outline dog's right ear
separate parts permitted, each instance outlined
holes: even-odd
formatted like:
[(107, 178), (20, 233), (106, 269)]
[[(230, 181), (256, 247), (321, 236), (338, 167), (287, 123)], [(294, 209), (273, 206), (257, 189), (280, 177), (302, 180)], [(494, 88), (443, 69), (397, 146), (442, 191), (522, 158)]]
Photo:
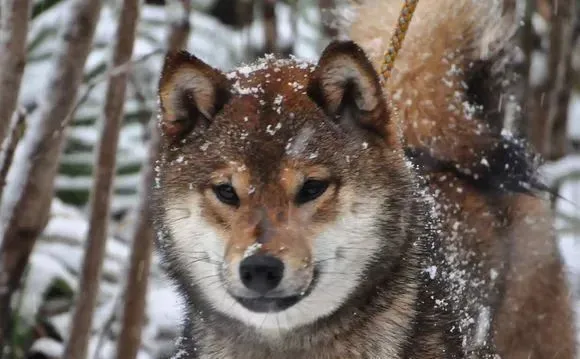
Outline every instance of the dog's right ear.
[(158, 89), (162, 114), (161, 125), (163, 133), (171, 138), (181, 138), (196, 128), (208, 127), (217, 112), (223, 107), (230, 97), (229, 82), (224, 74), (208, 65), (196, 57), (185, 51), (181, 51), (167, 55), (160, 80)]
[(348, 127), (352, 126), (364, 128), (382, 136), (386, 136), (389, 119), (389, 111), (383, 93), (382, 86), (377, 73), (361, 48), (352, 41), (333, 41), (326, 47), (321, 56), (317, 67), (311, 76), (307, 91), (311, 99), (316, 103), (332, 118), (341, 124)]

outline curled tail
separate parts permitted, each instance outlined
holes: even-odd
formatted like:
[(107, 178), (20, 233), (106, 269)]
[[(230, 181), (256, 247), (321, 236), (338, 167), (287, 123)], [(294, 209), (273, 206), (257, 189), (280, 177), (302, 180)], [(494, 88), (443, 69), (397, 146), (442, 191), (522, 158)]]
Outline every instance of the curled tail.
[[(516, 27), (512, 17), (504, 13), (501, 0), (420, 0), (386, 86), (386, 95), (398, 113), (404, 141), (410, 156), (420, 161), (423, 167), (452, 168), (479, 187), (525, 192), (534, 187), (541, 187), (536, 178), (537, 159), (524, 142), (502, 132), (505, 105), (510, 99), (505, 65), (513, 54), (511, 43)], [(349, 37), (363, 48), (380, 74), (384, 51), (387, 49), (403, 0), (366, 0), (359, 4), (354, 4), (346, 29)]]

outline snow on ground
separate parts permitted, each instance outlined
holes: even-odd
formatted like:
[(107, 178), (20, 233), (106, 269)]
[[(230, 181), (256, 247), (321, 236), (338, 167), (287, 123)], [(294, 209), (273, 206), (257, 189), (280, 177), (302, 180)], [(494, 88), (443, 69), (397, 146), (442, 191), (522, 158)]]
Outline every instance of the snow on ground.
[[(32, 255), (23, 291), (17, 310), (20, 317), (31, 325), (40, 308), (50, 307), (51, 303), (45, 299), (45, 292), (58, 281), (73, 292), (78, 286), (78, 279), (82, 261), (88, 224), (84, 214), (74, 207), (66, 205), (56, 198), (52, 204), (50, 221)], [(120, 328), (121, 294), (125, 284), (124, 280), (130, 256), (130, 244), (121, 226), (113, 226), (107, 244), (101, 285), (97, 307), (95, 311), (90, 351), (92, 358), (97, 358), (97, 351), (101, 359), (113, 358), (115, 354), (115, 338)], [(159, 358), (171, 352), (175, 338), (179, 335), (181, 304), (180, 299), (161, 270), (159, 259), (156, 255), (154, 257), (147, 297), (146, 316), (140, 359)], [(48, 316), (48, 320), (61, 337), (67, 337), (72, 310), (70, 306), (65, 309)], [(49, 338), (41, 338), (33, 347), (35, 351), (49, 353), (60, 353), (63, 344)]]

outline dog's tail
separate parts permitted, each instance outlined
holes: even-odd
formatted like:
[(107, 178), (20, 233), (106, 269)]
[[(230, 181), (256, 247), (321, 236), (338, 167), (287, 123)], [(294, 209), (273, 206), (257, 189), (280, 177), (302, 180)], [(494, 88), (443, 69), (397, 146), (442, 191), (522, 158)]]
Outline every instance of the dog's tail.
[[(502, 133), (506, 104), (510, 100), (508, 75), (505, 65), (513, 54), (511, 43), (516, 27), (513, 15), (503, 9), (503, 2), (499, 0), (420, 0), (386, 86), (386, 95), (398, 113), (404, 140), (410, 155), (427, 164), (452, 168), (481, 185), (525, 192), (536, 183), (535, 177), (537, 161), (523, 142)], [(365, 0), (353, 4), (346, 28), (349, 37), (363, 47), (379, 74), (383, 60), (383, 53), (387, 48), (404, 0)]]

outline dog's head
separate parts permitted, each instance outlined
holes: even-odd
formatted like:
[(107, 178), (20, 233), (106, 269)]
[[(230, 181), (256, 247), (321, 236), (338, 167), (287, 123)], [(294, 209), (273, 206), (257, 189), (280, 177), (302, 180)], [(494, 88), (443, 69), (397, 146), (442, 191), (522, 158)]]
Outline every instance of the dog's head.
[(327, 47), (317, 64), (267, 57), (250, 66), (241, 67), (229, 73), (222, 73), (183, 51), (168, 57), (159, 86), (162, 139), (155, 194), (161, 228), (167, 235), (162, 246), (170, 264), (186, 275), (193, 291), (217, 311), (257, 328), (282, 330), (311, 323), (334, 312), (356, 292), (370, 267), (378, 264), (386, 269), (396, 260), (402, 244), (410, 183), (409, 169), (405, 162), (395, 125), (384, 97), (380, 80), (362, 50), (352, 42), (334, 42)]

